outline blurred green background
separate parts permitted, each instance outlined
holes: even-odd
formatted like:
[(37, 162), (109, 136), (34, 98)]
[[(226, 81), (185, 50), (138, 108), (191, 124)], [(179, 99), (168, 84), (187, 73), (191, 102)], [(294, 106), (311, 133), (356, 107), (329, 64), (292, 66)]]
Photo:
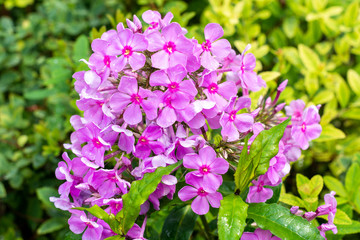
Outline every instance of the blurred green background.
[[(276, 87), (279, 82), (289, 78), (289, 83), (280, 100), (288, 102), (299, 97), (309, 104), (323, 104), (321, 109), (323, 133), (293, 166), (291, 173), (286, 179), (280, 199), (283, 204), (301, 206), (309, 211), (322, 202), (323, 195), (331, 190), (336, 191), (340, 211), (336, 220), (340, 234), (336, 235), (329, 234), (328, 239), (360, 239), (360, 142), (360, 34), (359, 1), (339, 0), (193, 0), (186, 1), (150, 0), (0, 0), (0, 198), (0, 240), (33, 239), (75, 239), (69, 232), (67, 224), (68, 214), (56, 209), (47, 198), (57, 195), (57, 187), (61, 182), (55, 179), (54, 172), (63, 150), (63, 143), (68, 142), (72, 129), (68, 119), (74, 114), (81, 114), (74, 103), (79, 96), (74, 92), (72, 74), (76, 71), (83, 70), (88, 67), (78, 59), (90, 57), (90, 42), (102, 33), (135, 14), (139, 16), (148, 9), (157, 10), (163, 14), (172, 10), (175, 20), (190, 31), (187, 36), (203, 40), (203, 28), (207, 23), (214, 22), (222, 24), (226, 36), (237, 51), (241, 52), (247, 43), (252, 43), (251, 51), (257, 58), (257, 71), (262, 71), (262, 77), (267, 81), (268, 89), (252, 94), (254, 98)], [(149, 239), (159, 239), (162, 225), (166, 216), (166, 212), (156, 215), (149, 222), (147, 231)], [(314, 184), (324, 190), (308, 194), (300, 189)], [(311, 182), (299, 174), (310, 178), (319, 173)]]

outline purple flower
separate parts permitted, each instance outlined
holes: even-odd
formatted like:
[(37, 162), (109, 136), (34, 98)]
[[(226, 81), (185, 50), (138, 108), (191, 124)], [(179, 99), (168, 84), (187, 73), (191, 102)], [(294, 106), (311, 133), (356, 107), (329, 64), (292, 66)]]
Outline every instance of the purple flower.
[(113, 131), (120, 133), (120, 138), (119, 136), (118, 144), (119, 148), (129, 154), (129, 153), (134, 152), (135, 148), (134, 149), (135, 138), (133, 135), (132, 131), (126, 129), (126, 127), (122, 127), (115, 125), (113, 125), (112, 128)]
[(104, 198), (110, 198), (117, 194), (121, 193), (125, 194), (128, 192), (128, 188), (130, 188), (130, 183), (120, 178), (119, 174), (114, 169), (110, 170), (106, 169), (101, 169), (95, 172), (94, 172), (92, 177), (91, 178), (90, 183), (94, 188), (98, 190), (99, 194)]
[(151, 74), (150, 78), (150, 82), (149, 82), (151, 86), (164, 86), (168, 88), (161, 98), (166, 98), (170, 96), (171, 98), (171, 104), (174, 108), (179, 109), (184, 109), (195, 96), (197, 94), (197, 90), (192, 80), (182, 80), (186, 77), (187, 73), (186, 69), (182, 65), (177, 65), (172, 67), (167, 70), (167, 74), (162, 70), (156, 71)]
[(332, 193), (327, 194), (326, 193), (324, 197), (325, 203), (325, 204), (318, 207), (317, 211), (317, 215), (319, 216), (324, 215), (331, 213), (333, 213), (333, 215), (335, 215), (337, 210), (337, 201), (335, 198), (335, 194), (337, 194), (333, 191), (330, 192)]
[(266, 83), (253, 71), (255, 67), (256, 63), (256, 59), (254, 55), (252, 53), (244, 54), (250, 49), (251, 45), (247, 45), (242, 54), (236, 57), (235, 61), (237, 65), (236, 67), (233, 67), (233, 70), (236, 71), (238, 76), (240, 80), (240, 84), (243, 89), (248, 89), (252, 91), (256, 91), (260, 90), (261, 87), (265, 87)]
[(184, 156), (183, 163), (184, 167), (197, 170), (195, 171), (188, 173), (199, 177), (203, 177), (203, 186), (205, 191), (216, 191), (222, 183), (222, 177), (216, 174), (225, 174), (229, 167), (229, 163), (222, 158), (216, 158), (216, 152), (209, 146), (203, 148), (199, 151), (199, 155), (194, 153), (191, 153)]
[(237, 114), (238, 111), (244, 108), (249, 108), (251, 104), (250, 98), (244, 97), (239, 97), (237, 100), (236, 97), (232, 97), (229, 103), (225, 109), (220, 119), (220, 123), (222, 127), (221, 133), (223, 138), (227, 138), (227, 141), (235, 141), (239, 139), (239, 132), (243, 133), (250, 130), (254, 122), (252, 115), (247, 113)]
[(79, 141), (79, 143), (87, 142), (87, 144), (82, 148), (81, 153), (84, 156), (91, 160), (95, 160), (95, 163), (99, 166), (104, 167), (104, 156), (105, 150), (110, 150), (112, 144), (104, 139), (104, 136), (106, 139), (105, 133), (97, 126), (93, 123), (89, 123), (83, 128), (82, 128), (75, 132), (77, 137)]
[(205, 37), (205, 41), (201, 45), (203, 53), (200, 56), (201, 65), (206, 68), (210, 70), (215, 70), (219, 67), (219, 63), (218, 58), (220, 61), (229, 55), (231, 48), (230, 43), (225, 39), (217, 40), (223, 36), (224, 32), (222, 28), (219, 24), (215, 23), (210, 23), (206, 25), (204, 31)]
[(223, 110), (227, 104), (227, 99), (228, 101), (231, 97), (236, 96), (237, 92), (238, 92), (234, 82), (229, 81), (219, 84), (218, 83), (219, 78), (217, 74), (214, 71), (204, 76), (204, 80), (200, 86), (205, 88), (203, 91), (206, 96), (207, 96), (208, 100), (215, 102), (216, 104), (215, 108), (220, 110), (219, 112)]
[(257, 203), (264, 202), (272, 197), (273, 193), (272, 189), (266, 188), (263, 186), (267, 185), (271, 185), (271, 183), (267, 178), (265, 175), (260, 175), (262, 176), (259, 176), (258, 180), (253, 180), (252, 182), (253, 186), (250, 186), (248, 195), (246, 201), (249, 203)]
[(141, 22), (137, 16), (135, 15), (133, 15), (133, 21), (131, 21), (128, 19), (126, 19), (126, 22), (128, 26), (132, 31), (134, 33), (142, 33), (142, 26)]
[(178, 193), (179, 198), (183, 201), (187, 201), (195, 197), (196, 197), (191, 205), (192, 210), (198, 215), (202, 215), (206, 214), (209, 210), (209, 202), (212, 207), (216, 208), (220, 208), (220, 202), (222, 199), (221, 193), (213, 191), (204, 191), (204, 186), (203, 179), (195, 176), (191, 176), (186, 179), (186, 183), (191, 185), (195, 187), (186, 186), (181, 189)]
[(156, 96), (149, 90), (141, 88), (142, 87), (138, 88), (138, 84), (136, 79), (132, 77), (123, 76), (120, 81), (118, 88), (119, 92), (115, 93), (110, 99), (110, 106), (113, 111), (119, 112), (125, 109), (123, 117), (125, 122), (131, 125), (137, 124), (142, 121), (142, 115), (140, 107), (143, 109), (148, 119), (151, 120), (155, 119), (157, 115), (157, 105), (155, 100)]
[(286, 114), (287, 116), (291, 116), (291, 120), (294, 124), (294, 122), (298, 122), (302, 120), (303, 110), (304, 112), (305, 105), (304, 101), (300, 99), (296, 100), (293, 100), (290, 104), (289, 106), (285, 106)]
[(179, 64), (185, 66), (187, 62), (187, 55), (192, 54), (193, 49), (193, 45), (191, 41), (187, 39), (183, 36), (182, 29), (178, 23), (171, 23), (171, 24), (163, 28), (161, 34), (157, 31), (152, 33), (147, 36), (149, 43), (148, 50), (156, 53), (151, 56), (151, 61), (153, 67), (161, 69), (166, 69), (175, 66)]
[(326, 239), (327, 239), (325, 233), (326, 231), (330, 231), (330, 230), (335, 234), (337, 234), (338, 231), (336, 225), (334, 225), (334, 220), (335, 216), (331, 211), (328, 216), (328, 223), (325, 223), (321, 224), (318, 228), (320, 232), (321, 236), (322, 236)]
[(150, 25), (148, 29), (147, 29), (145, 33), (149, 33), (162, 28), (170, 24), (171, 21), (173, 17), (173, 14), (170, 12), (167, 13), (163, 19), (161, 19), (161, 15), (159, 12), (150, 10), (146, 10), (142, 15), (143, 20)]
[(149, 125), (142, 134), (139, 138), (138, 142), (136, 146), (134, 155), (139, 158), (143, 159), (149, 156), (152, 150), (156, 155), (163, 153), (165, 149), (164, 150), (164, 146), (161, 142), (155, 141), (158, 139), (162, 136), (162, 131), (160, 127), (156, 125)]
[(293, 125), (291, 130), (291, 134), (294, 140), (296, 140), (297, 144), (304, 150), (308, 148), (309, 146), (309, 141), (319, 137), (321, 133), (322, 129), (321, 125), (319, 124), (320, 120), (320, 116), (318, 112), (318, 110), (315, 106), (311, 106), (307, 108), (306, 108), (303, 114), (302, 119), (299, 123), (298, 125)]
[(73, 214), (72, 215), (68, 221), (70, 229), (70, 230), (76, 234), (81, 234), (83, 231), (82, 239), (101, 239), (101, 237), (103, 230), (103, 226), (99, 224), (96, 222), (96, 218), (88, 219), (83, 211), (72, 210)]
[(103, 202), (104, 205), (108, 205), (109, 207), (105, 209), (106, 212), (110, 214), (111, 213), (115, 215), (121, 210), (123, 206), (122, 199), (116, 199), (110, 198), (108, 199), (104, 199)]
[(111, 62), (111, 68), (115, 71), (120, 72), (124, 67), (128, 62), (133, 70), (137, 70), (143, 67), (145, 63), (146, 58), (141, 52), (146, 50), (148, 46), (148, 43), (146, 39), (142, 34), (134, 33), (130, 29), (125, 29), (119, 32), (117, 38), (114, 38), (111, 44), (107, 49), (107, 53), (115, 54), (120, 56)]
[(252, 233), (248, 232), (244, 232), (241, 238), (241, 240), (281, 240), (281, 239), (275, 236), (272, 236), (272, 234), (269, 230), (265, 230), (258, 228)]

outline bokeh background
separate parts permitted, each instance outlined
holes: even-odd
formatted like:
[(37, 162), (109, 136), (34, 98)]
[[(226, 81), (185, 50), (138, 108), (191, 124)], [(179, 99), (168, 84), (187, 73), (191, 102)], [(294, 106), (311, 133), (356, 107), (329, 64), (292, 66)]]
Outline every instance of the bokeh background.
[[(360, 33), (359, 0), (192, 0), (186, 1), (150, 0), (0, 0), (0, 240), (31, 239), (82, 239), (69, 232), (67, 223), (68, 215), (54, 207), (48, 200), (50, 196), (57, 196), (57, 187), (62, 183), (55, 178), (54, 172), (72, 130), (69, 119), (73, 114), (81, 114), (76, 107), (77, 96), (73, 89), (72, 73), (88, 68), (78, 59), (90, 57), (91, 52), (90, 43), (102, 33), (135, 14), (139, 16), (148, 9), (157, 10), (163, 14), (170, 11), (175, 15), (173, 20), (188, 28), (188, 36), (203, 40), (203, 28), (207, 23), (214, 22), (221, 24), (234, 49), (241, 53), (247, 43), (252, 43), (251, 51), (257, 58), (257, 68), (269, 87), (252, 96), (274, 89), (279, 82), (288, 79), (289, 83), (280, 100), (287, 103), (299, 97), (309, 104), (321, 104), (323, 134), (319, 139), (313, 142), (310, 148), (293, 167), (283, 186), (280, 202), (287, 205), (305, 205), (322, 199), (324, 194), (332, 190), (337, 191), (340, 213), (337, 219), (339, 234), (335, 236), (330, 233), (328, 239), (360, 239), (360, 152)], [(150, 220), (147, 228), (148, 238), (158, 240), (167, 210)], [(299, 193), (302, 183), (322, 187), (314, 196)], [(298, 176), (300, 174), (310, 178), (317, 174), (322, 175), (309, 182)]]

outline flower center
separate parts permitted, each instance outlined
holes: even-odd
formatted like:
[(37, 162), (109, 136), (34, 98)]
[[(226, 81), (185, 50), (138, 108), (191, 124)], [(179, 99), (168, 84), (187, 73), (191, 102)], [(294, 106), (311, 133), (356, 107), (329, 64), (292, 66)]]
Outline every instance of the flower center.
[(201, 186), (198, 190), (197, 194), (201, 196), (205, 196), (208, 195), (208, 194)]
[(179, 84), (175, 82), (171, 82), (173, 83), (170, 83), (168, 87), (171, 93), (172, 92), (173, 94), (173, 92), (177, 92), (179, 89)]
[(97, 148), (99, 148), (103, 146), (100, 141), (96, 138), (92, 139), (92, 141), (93, 145)]
[(258, 186), (257, 188), (257, 192), (261, 192), (263, 189), (264, 183), (265, 182), (261, 181)]
[(110, 67), (110, 62), (111, 64), (110, 57), (106, 55), (104, 57), (103, 63), (104, 61), (105, 66)]
[(175, 43), (174, 43), (170, 41), (165, 44), (163, 49), (168, 53), (171, 54), (175, 51), (176, 51), (176, 47)]
[(306, 126), (305, 122), (303, 122), (301, 127), (301, 131), (304, 132), (306, 131)]
[(210, 167), (206, 165), (204, 165), (200, 167), (199, 171), (203, 174), (205, 175), (209, 173), (210, 171)]
[(150, 25), (149, 29), (154, 29), (158, 27), (159, 23), (157, 22), (151, 22)]
[(211, 83), (208, 87), (208, 91), (212, 94), (217, 93), (218, 89), (218, 85), (215, 83)]
[(129, 46), (125, 46), (122, 51), (123, 55), (126, 57), (130, 57), (131, 56), (133, 52), (131, 47)]
[(232, 111), (231, 113), (230, 111), (229, 117), (229, 121), (234, 121), (236, 118), (236, 111)]
[(142, 136), (139, 138), (139, 143), (142, 144), (146, 145), (147, 143), (148, 145), (148, 141), (146, 137)]
[(131, 94), (131, 99), (130, 99), (133, 103), (137, 104), (141, 104), (143, 99), (142, 98), (141, 96), (137, 94), (133, 94), (132, 96)]
[(208, 40), (207, 40), (201, 44), (203, 50), (206, 51), (210, 51), (211, 47), (211, 42)]

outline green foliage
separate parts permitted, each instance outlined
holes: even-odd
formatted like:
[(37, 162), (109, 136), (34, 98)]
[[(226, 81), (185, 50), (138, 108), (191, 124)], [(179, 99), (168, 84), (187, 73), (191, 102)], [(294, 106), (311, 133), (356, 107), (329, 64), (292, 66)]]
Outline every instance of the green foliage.
[(191, 236), (193, 232), (198, 215), (194, 213), (189, 205), (183, 206), (174, 208), (169, 214), (165, 220), (164, 224), (162, 228), (161, 237), (162, 240), (188, 240)]
[(144, 175), (143, 179), (133, 182), (129, 192), (123, 196), (123, 207), (121, 211), (116, 215), (116, 219), (120, 222), (120, 231), (119, 233), (124, 235), (128, 232), (135, 222), (140, 212), (140, 206), (148, 199), (149, 195), (155, 191), (163, 176), (171, 173), (175, 169), (183, 163), (180, 161), (175, 164), (165, 167), (158, 167), (153, 173), (149, 173)]
[(221, 205), (219, 210), (218, 223), (218, 232), (220, 240), (225, 239), (239, 239), (243, 232), (246, 225), (247, 211), (248, 205), (243, 201), (239, 195), (230, 194), (221, 201)]
[(271, 204), (260, 203), (256, 204), (250, 204), (248, 210), (248, 216), (256, 221), (260, 228), (269, 230), (275, 235), (284, 240), (293, 240), (324, 239), (320, 235), (318, 230), (306, 220), (304, 218), (291, 214), (288, 208), (283, 207), (277, 204)]

